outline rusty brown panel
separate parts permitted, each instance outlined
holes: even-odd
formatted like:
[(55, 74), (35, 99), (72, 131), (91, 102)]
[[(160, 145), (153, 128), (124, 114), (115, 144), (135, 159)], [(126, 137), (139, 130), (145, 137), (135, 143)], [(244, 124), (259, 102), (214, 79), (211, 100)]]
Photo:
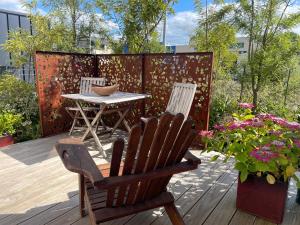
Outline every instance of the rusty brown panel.
[[(142, 88), (142, 55), (133, 54), (135, 55), (97, 55), (98, 71), (98, 77), (105, 77), (109, 85), (110, 84), (119, 84), (119, 90), (126, 92), (143, 93)], [(138, 122), (142, 114), (142, 101), (140, 101), (135, 103), (133, 108), (127, 117), (128, 122), (132, 125)], [(109, 122), (107, 115), (105, 121), (110, 125), (114, 123), (112, 122), (117, 120), (116, 115), (109, 116)]]
[(161, 54), (145, 55), (145, 91), (153, 96), (152, 97), (151, 101), (146, 101), (146, 109), (147, 115), (152, 115), (156, 116), (162, 112), (164, 112), (168, 103), (174, 82), (180, 82), (197, 83), (197, 89), (193, 104), (190, 113), (190, 115), (195, 122), (196, 129), (200, 130), (208, 128), (210, 92), (212, 68), (213, 53), (186, 53), (184, 54)]
[(80, 84), (80, 78), (87, 76), (95, 76), (96, 67), (95, 66), (95, 58), (93, 55), (77, 54), (68, 54), (44, 52), (36, 52), (35, 60), (37, 79), (37, 91), (39, 99), (40, 114), (40, 118), (43, 136), (47, 136), (56, 134), (67, 131), (69, 129), (72, 120), (65, 110), (65, 106), (72, 104), (61, 97), (61, 94), (78, 93)]

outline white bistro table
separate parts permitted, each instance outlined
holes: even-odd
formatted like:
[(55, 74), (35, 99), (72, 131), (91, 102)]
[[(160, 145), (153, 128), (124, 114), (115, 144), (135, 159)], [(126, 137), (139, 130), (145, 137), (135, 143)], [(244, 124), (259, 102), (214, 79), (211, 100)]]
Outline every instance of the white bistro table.
[[(104, 155), (103, 147), (97, 135), (96, 130), (94, 127), (97, 122), (103, 114), (109, 113), (113, 111), (111, 110), (106, 110), (108, 106), (116, 105), (120, 103), (128, 103), (126, 107), (117, 108), (113, 110), (119, 113), (120, 118), (116, 123), (111, 131), (111, 135), (122, 122), (128, 131), (131, 129), (126, 120), (125, 117), (130, 110), (134, 102), (138, 100), (144, 99), (151, 96), (150, 95), (133, 93), (123, 92), (117, 92), (113, 94), (108, 96), (100, 96), (96, 94), (92, 93), (82, 94), (64, 94), (60, 96), (69, 99), (74, 100), (87, 126), (87, 128), (85, 132), (81, 138), (83, 142), (89, 133), (91, 133), (97, 145)], [(82, 104), (83, 102), (95, 104), (99, 105), (99, 110), (96, 114), (92, 122), (90, 122), (85, 112), (84, 112)]]

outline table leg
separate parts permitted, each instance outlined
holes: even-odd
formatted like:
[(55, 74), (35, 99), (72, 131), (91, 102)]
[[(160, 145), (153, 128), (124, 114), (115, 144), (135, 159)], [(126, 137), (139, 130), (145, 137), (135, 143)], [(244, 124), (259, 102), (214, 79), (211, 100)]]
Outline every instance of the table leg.
[(89, 133), (91, 133), (97, 145), (102, 152), (104, 156), (106, 156), (105, 152), (104, 152), (102, 144), (101, 144), (99, 139), (93, 127), (98, 120), (101, 115), (103, 112), (105, 108), (105, 106), (101, 107), (99, 111), (96, 115), (91, 124), (84, 112), (81, 105), (80, 105), (79, 101), (76, 101), (76, 104), (79, 109), (80, 112), (87, 126), (87, 129), (81, 139), (83, 142), (88, 134)]
[[(111, 131), (111, 135), (113, 134), (120, 124), (122, 122), (123, 122), (127, 130), (130, 131), (130, 128), (126, 120), (125, 119), (125, 117), (128, 113), (131, 108), (132, 107), (128, 107), (123, 113), (120, 111), (118, 111), (118, 113), (120, 117), (116, 124), (114, 126), (112, 130)], [(125, 120), (125, 122), (123, 121)]]

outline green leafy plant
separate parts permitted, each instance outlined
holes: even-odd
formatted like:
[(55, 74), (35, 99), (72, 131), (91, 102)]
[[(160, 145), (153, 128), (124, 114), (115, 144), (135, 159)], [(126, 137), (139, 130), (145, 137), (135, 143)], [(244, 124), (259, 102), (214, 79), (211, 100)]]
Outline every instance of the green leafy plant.
[(38, 108), (37, 97), (34, 85), (30, 84), (18, 79), (11, 75), (7, 74), (5, 75), (1, 75), (0, 80), (0, 113), (9, 112), (13, 114), (22, 116), (22, 122), (16, 129), (16, 141), (23, 141), (33, 139), (39, 137), (39, 112)]
[[(286, 181), (291, 177), (297, 182), (297, 186), (300, 187), (300, 180), (295, 173), (300, 164), (300, 124), (296, 122), (290, 122), (284, 119), (271, 114), (261, 114), (253, 115), (251, 110), (254, 106), (248, 103), (240, 103), (239, 105), (241, 108), (238, 113), (234, 113), (232, 118), (220, 125), (214, 125), (214, 131), (203, 131), (199, 133), (202, 139), (207, 145), (207, 152), (216, 151), (226, 156), (225, 162), (231, 157), (235, 157), (235, 167), (240, 173), (240, 179), (243, 183), (250, 174), (265, 177), (270, 184), (274, 184), (275, 182)], [(215, 155), (211, 160), (215, 160), (221, 155)]]
[(0, 114), (0, 136), (7, 135), (12, 135), (16, 132), (16, 128), (20, 125), (22, 120), (22, 116), (19, 114), (14, 114), (9, 112), (5, 112)]

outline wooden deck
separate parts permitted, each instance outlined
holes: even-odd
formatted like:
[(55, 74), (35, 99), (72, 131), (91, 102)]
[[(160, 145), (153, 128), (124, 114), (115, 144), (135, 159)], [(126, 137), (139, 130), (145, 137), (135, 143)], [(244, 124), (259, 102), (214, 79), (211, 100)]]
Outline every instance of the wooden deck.
[[(63, 166), (53, 147), (56, 141), (67, 135), (56, 136), (17, 144), (0, 149), (0, 225), (26, 224), (31, 225), (50, 224), (64, 225), (69, 224), (80, 225), (89, 224), (88, 216), (82, 219), (79, 217), (77, 175), (66, 170)], [(199, 150), (193, 153), (202, 159), (202, 163), (197, 170), (187, 173), (176, 175), (171, 181), (169, 188), (174, 194), (177, 206), (187, 225), (198, 225), (202, 224), (209, 225), (263, 225), (273, 224), (237, 210), (235, 206), (237, 171), (232, 169), (232, 163), (224, 164), (220, 162), (209, 162), (206, 155), (200, 155)], [(148, 225), (171, 224), (168, 218), (162, 209), (154, 209), (146, 212), (105, 223), (105, 225), (138, 225), (142, 224)], [(283, 224), (288, 225), (300, 225), (300, 205), (295, 204), (295, 196), (296, 190), (295, 185), (291, 183), (286, 208), (285, 218)], [(97, 162), (109, 162), (110, 154), (111, 139), (107, 139), (105, 146), (108, 158), (102, 158), (97, 151), (93, 150), (93, 145), (91, 142), (90, 153)]]

